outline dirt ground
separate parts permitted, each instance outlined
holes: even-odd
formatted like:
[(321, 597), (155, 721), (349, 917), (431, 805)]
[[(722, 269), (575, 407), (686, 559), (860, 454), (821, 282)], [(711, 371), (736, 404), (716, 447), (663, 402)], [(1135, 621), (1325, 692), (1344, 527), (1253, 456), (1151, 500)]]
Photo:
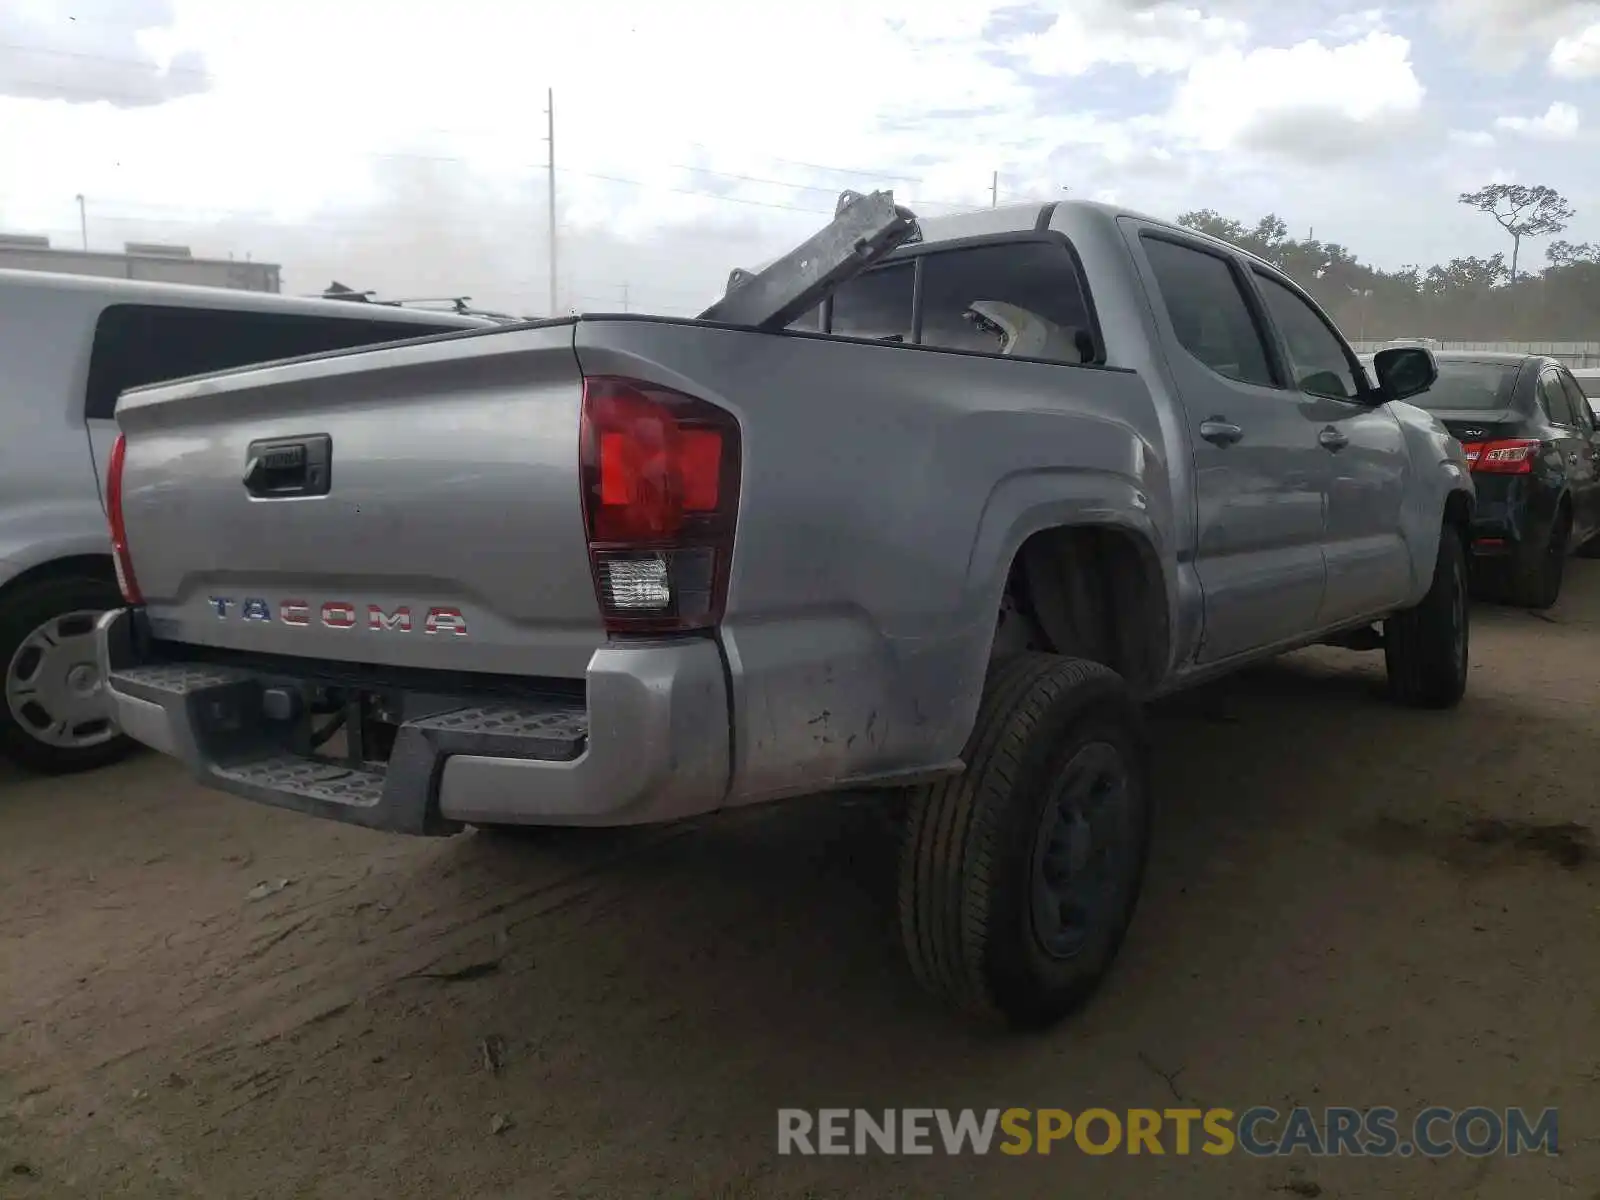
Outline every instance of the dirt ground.
[[(911, 984), (892, 941), (890, 841), (867, 807), (834, 799), (807, 800), (686, 827), (508, 843), (475, 834), (433, 842), (374, 835), (202, 792), (156, 756), (65, 783), (0, 773), (0, 1197), (440, 1198), (685, 1196), (1230, 1197), (1600, 1197), (1600, 859), (1589, 855), (1600, 774), (1600, 563), (1581, 562), (1551, 614), (1477, 608), (1470, 697), (1452, 714), (1400, 711), (1382, 700), (1379, 656), (1313, 651), (1163, 705), (1154, 713), (1162, 810), (1145, 899), (1114, 978), (1076, 1021), (1025, 1039), (975, 1030), (949, 1019)], [(1561, 1107), (1561, 1156), (1281, 1160), (1141, 1156), (778, 1158), (777, 1107), (1161, 1106), (1328, 1105)]]

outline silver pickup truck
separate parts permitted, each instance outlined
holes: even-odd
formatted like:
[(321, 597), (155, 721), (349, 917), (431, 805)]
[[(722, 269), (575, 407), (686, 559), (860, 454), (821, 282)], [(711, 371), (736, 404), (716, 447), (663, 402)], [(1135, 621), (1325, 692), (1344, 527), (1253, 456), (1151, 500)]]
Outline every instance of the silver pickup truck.
[(1116, 956), (1140, 887), (1152, 812), (1139, 702), (1310, 643), (1382, 650), (1399, 701), (1446, 708), (1463, 696), (1468, 657), (1463, 541), (1475, 493), (1459, 446), (1432, 417), (1402, 401), (1428, 388), (1436, 370), (1426, 348), (1380, 352), (1370, 383), (1344, 338), (1293, 282), (1232, 246), (1137, 214), (1082, 202), (1009, 208), (919, 222), (881, 193), (845, 199), (835, 225), (762, 272), (735, 272), (727, 295), (700, 319), (591, 315), (334, 354), (125, 392), (108, 505), (127, 607), (101, 619), (98, 651), (123, 728), (223, 791), (333, 819), (417, 835), (521, 825), (618, 825), (658, 822), (831, 789), (888, 788), (905, 804), (900, 925), (916, 976), (952, 1004), (1032, 1026), (1058, 1019), (1088, 994)]

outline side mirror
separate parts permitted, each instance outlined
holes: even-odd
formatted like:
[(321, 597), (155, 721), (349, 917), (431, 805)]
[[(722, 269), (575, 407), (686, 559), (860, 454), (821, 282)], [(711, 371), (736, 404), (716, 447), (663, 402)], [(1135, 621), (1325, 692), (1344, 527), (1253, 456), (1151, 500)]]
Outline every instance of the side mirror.
[(1378, 391), (1384, 401), (1405, 400), (1428, 391), (1438, 377), (1438, 369), (1431, 350), (1424, 347), (1398, 347), (1379, 350), (1373, 359), (1373, 373)]

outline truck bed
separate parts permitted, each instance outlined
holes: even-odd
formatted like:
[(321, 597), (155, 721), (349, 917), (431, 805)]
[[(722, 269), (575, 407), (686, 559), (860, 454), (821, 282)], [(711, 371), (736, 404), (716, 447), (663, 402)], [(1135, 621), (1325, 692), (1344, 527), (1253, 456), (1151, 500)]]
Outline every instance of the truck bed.
[[(317, 663), (593, 684), (592, 657), (608, 645), (587, 546), (579, 464), (583, 378), (624, 377), (683, 391), (733, 416), (743, 446), (726, 606), (713, 626), (685, 636), (712, 638), (724, 662), (737, 794), (755, 799), (842, 780), (881, 778), (958, 757), (987, 663), (1006, 562), (1025, 533), (1018, 517), (1050, 495), (1053, 513), (1114, 503), (1121, 512), (1172, 511), (1159, 422), (1148, 387), (1133, 370), (1051, 363), (656, 317), (598, 316), (279, 365), (128, 393), (118, 414), (126, 439), (124, 517), (150, 634), (181, 659), (182, 647), (289, 657)], [(323, 496), (260, 500), (241, 485), (253, 441), (329, 434), (331, 487)]]

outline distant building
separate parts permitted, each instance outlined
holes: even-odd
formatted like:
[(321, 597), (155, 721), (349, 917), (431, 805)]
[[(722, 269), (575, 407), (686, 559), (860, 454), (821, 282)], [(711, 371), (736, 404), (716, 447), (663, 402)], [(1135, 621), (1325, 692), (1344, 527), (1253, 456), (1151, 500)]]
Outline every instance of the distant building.
[(126, 243), (123, 254), (52, 247), (47, 237), (0, 233), (0, 269), (29, 270), (225, 288), (247, 291), (277, 293), (281, 291), (280, 265), (267, 263), (194, 257), (189, 247), (147, 243)]

